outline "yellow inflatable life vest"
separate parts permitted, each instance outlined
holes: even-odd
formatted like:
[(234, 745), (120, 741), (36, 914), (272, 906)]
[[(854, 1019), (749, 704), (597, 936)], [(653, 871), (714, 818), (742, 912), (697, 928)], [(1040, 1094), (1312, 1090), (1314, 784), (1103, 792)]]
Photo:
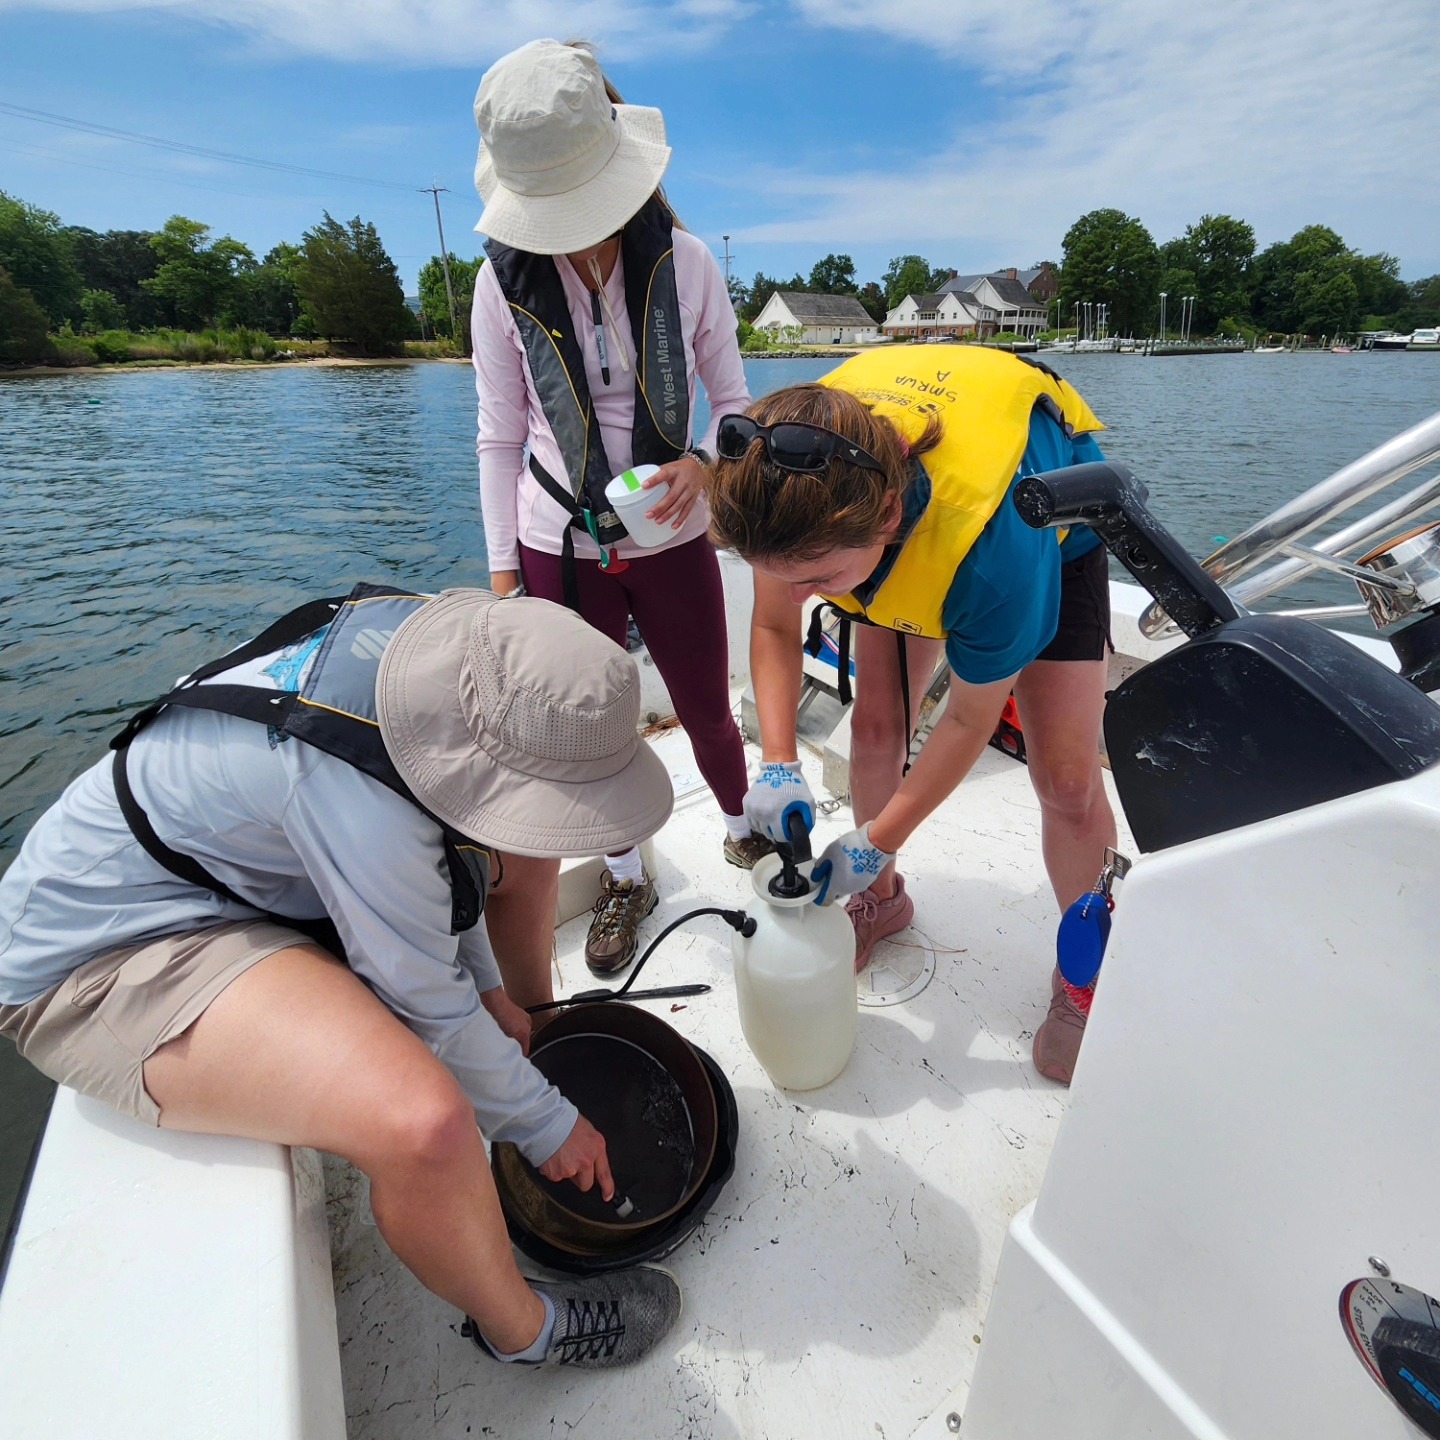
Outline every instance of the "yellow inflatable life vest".
[(932, 414), (939, 416), (945, 429), (940, 444), (920, 459), (932, 482), (932, 499), (869, 605), (863, 606), (851, 595), (821, 597), (837, 607), (885, 628), (939, 639), (945, 635), (941, 613), (955, 572), (1004, 498), (1027, 447), (1032, 411), (1038, 403), (1072, 435), (1104, 429), (1082, 397), (1064, 380), (1007, 352), (966, 345), (926, 345), (873, 351), (848, 360), (819, 382), (855, 395), (873, 411), (889, 419), (908, 441), (918, 438)]

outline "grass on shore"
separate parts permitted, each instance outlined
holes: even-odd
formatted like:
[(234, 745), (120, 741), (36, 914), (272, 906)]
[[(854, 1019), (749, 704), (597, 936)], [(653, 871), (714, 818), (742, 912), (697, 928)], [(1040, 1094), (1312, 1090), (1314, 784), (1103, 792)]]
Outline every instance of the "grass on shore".
[[(51, 337), (52, 353), (39, 364), (50, 367), (75, 368), (106, 364), (184, 364), (269, 362), (350, 356), (351, 351), (322, 340), (277, 339), (261, 331), (241, 328), (229, 330), (213, 329), (197, 332), (163, 329), (140, 332), (112, 330), (90, 335), (77, 335), (67, 330)], [(403, 342), (402, 358), (451, 358), (459, 353), (448, 340)]]

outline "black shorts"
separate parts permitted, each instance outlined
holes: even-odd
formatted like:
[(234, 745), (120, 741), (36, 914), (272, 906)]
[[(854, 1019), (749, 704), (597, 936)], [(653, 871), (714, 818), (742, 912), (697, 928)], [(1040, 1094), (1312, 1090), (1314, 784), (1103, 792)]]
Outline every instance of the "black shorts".
[(1062, 565), (1060, 610), (1056, 635), (1036, 659), (1060, 661), (1090, 661), (1104, 659), (1108, 649), (1113, 651), (1110, 629), (1110, 604), (1107, 549), (1102, 543), (1079, 558)]

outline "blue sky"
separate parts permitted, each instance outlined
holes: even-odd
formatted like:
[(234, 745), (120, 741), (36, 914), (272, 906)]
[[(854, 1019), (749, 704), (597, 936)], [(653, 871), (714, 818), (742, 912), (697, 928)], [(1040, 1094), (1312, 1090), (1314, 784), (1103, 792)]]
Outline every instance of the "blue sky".
[(879, 277), (891, 256), (912, 251), (965, 273), (1059, 257), (1064, 230), (1084, 211), (1104, 204), (1138, 216), (1162, 242), (1208, 211), (1249, 219), (1262, 247), (1309, 223), (1327, 223), (1358, 249), (1396, 254), (1406, 279), (1440, 273), (1440, 210), (1432, 138), (1440, 118), (1440, 9), (1434, 0), (1397, 0), (1373, 8), (1344, 0), (1210, 0), (1204, 7), (1151, 0), (976, 0), (671, 0), (116, 0), (0, 0), (0, 102), (195, 145), (388, 183), (319, 180), (177, 154), (0, 112), (0, 188), (91, 228), (157, 229), (171, 213), (186, 214), (263, 252), (331, 213), (373, 219), (410, 290), (419, 266), (438, 249), (431, 198), (408, 188), (440, 183), (447, 242), (458, 254), (476, 254), (472, 99), (480, 74), (499, 54), (538, 35), (590, 38), (626, 99), (663, 108), (675, 154), (666, 185), (685, 222), (719, 251), (728, 232), (737, 274), (791, 274), (831, 251), (854, 256), (862, 280)]

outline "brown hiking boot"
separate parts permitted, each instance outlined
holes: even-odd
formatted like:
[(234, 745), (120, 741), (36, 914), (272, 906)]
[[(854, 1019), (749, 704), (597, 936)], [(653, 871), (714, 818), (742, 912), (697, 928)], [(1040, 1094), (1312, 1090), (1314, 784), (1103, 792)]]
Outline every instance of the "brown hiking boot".
[(724, 857), (728, 863), (749, 870), (763, 857), (774, 852), (775, 846), (767, 837), (753, 831), (741, 841), (727, 836), (723, 849)]
[(658, 901), (655, 885), (646, 873), (639, 884), (629, 880), (619, 881), (607, 870), (604, 876), (601, 896), (594, 904), (595, 917), (590, 927), (585, 948), (586, 963), (592, 973), (603, 976), (617, 973), (627, 967), (635, 957), (637, 949), (637, 933), (641, 921), (653, 911)]
[(1083, 1036), (1087, 1018), (1071, 1001), (1057, 966), (1052, 975), (1052, 997), (1047, 1018), (1035, 1033), (1032, 1049), (1033, 1062), (1039, 1073), (1066, 1086), (1070, 1085)]

